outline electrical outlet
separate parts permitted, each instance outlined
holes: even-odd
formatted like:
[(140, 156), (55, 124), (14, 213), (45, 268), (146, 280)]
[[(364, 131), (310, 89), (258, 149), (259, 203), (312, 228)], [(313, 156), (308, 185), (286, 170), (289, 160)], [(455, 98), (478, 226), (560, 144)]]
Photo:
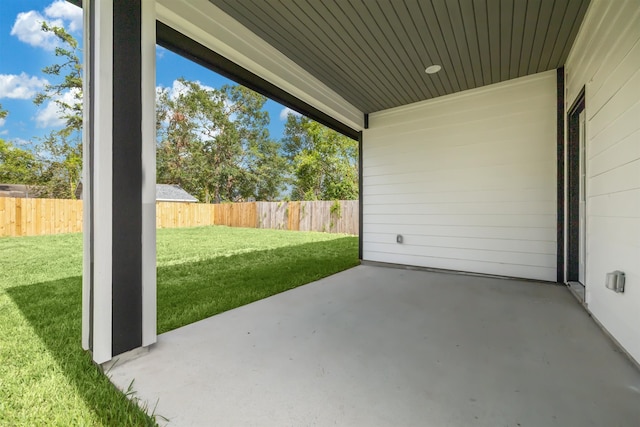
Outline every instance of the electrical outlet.
[(606, 278), (605, 287), (617, 293), (623, 293), (625, 285), (625, 273), (617, 270), (610, 273), (607, 273)]

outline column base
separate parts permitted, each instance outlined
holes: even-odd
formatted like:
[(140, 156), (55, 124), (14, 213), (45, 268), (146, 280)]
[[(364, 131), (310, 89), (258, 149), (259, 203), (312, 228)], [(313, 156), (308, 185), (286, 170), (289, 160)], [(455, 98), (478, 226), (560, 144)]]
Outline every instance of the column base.
[(153, 345), (153, 344), (149, 346), (136, 348), (113, 357), (112, 359), (108, 361), (101, 364), (100, 365), (105, 373), (108, 373), (114, 366), (123, 364), (136, 359), (149, 353), (150, 349)]

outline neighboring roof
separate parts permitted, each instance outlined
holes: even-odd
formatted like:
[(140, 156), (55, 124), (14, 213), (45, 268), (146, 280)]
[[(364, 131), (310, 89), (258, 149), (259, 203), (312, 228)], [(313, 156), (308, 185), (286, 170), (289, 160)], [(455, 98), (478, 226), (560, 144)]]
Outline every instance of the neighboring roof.
[(40, 196), (42, 192), (42, 188), (35, 186), (26, 185), (20, 184), (0, 184), (0, 197), (25, 198), (35, 198)]
[[(589, 0), (534, 1), (408, 0), (404, 1), (334, 0), (291, 0), (287, 1), (241, 0), (209, 0), (215, 5), (336, 92), (365, 114), (557, 68), (564, 64), (589, 4)], [(442, 65), (442, 70), (434, 75), (425, 74), (425, 68), (433, 64)]]
[[(187, 192), (178, 185), (166, 184), (156, 184), (156, 201), (179, 202), (196, 202), (199, 200)], [(76, 196), (79, 200), (83, 198), (82, 182), (80, 182), (76, 190)]]
[(159, 201), (186, 202), (196, 202), (199, 200), (187, 192), (178, 185), (164, 184), (156, 184), (156, 200)]

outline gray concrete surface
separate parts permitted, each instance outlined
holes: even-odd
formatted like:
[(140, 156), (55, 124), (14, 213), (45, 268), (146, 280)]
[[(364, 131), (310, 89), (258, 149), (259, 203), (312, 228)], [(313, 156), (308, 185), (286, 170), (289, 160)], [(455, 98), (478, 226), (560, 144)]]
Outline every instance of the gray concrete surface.
[(158, 343), (146, 355), (115, 366), (110, 373), (113, 383), (125, 390), (133, 379), (137, 396), (176, 426), (563, 426), (640, 426), (640, 372), (612, 344), (565, 287), (555, 285), (368, 266), (361, 266), (319, 281), (161, 335)]

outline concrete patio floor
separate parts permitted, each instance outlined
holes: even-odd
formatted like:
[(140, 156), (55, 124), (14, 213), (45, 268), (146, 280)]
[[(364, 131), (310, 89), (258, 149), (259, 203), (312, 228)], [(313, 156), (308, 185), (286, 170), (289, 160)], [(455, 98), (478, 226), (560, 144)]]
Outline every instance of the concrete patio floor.
[(360, 266), (319, 281), (163, 334), (148, 353), (111, 368), (111, 380), (123, 390), (132, 382), (136, 395), (174, 426), (558, 426), (640, 426), (640, 372), (603, 333), (565, 287), (550, 284), (368, 266)]

